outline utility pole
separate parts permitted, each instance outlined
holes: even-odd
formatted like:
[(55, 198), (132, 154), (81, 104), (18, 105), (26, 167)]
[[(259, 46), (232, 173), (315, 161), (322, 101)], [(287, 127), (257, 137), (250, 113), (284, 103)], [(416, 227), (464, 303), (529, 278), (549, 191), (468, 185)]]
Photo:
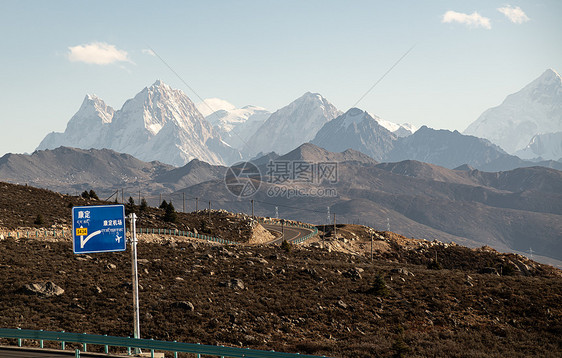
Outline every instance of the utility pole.
[(185, 192), (182, 192), (183, 200), (183, 211), (185, 214)]
[(211, 202), (209, 199), (209, 206), (208, 210), (209, 222), (211, 221)]
[(284, 226), (285, 220), (283, 219), (281, 220), (282, 232), (282, 237), (284, 240)]
[(139, 190), (138, 203), (139, 206), (141, 202), (141, 190)]
[(120, 190), (122, 191), (122, 204), (124, 204), (125, 203), (124, 198), (124, 189)]
[(195, 198), (196, 202), (196, 212), (198, 212), (198, 197)]
[(334, 212), (333, 216), (334, 228), (334, 239), (336, 236), (336, 215)]
[(162, 203), (162, 195), (160, 192), (160, 200), (158, 204), (158, 206), (159, 208)]
[(278, 211), (278, 207), (276, 205), (275, 210), (275, 218), (278, 219), (279, 215)]
[(251, 207), (252, 217), (253, 221), (255, 219), (254, 214), (254, 201), (255, 200), (251, 199)]

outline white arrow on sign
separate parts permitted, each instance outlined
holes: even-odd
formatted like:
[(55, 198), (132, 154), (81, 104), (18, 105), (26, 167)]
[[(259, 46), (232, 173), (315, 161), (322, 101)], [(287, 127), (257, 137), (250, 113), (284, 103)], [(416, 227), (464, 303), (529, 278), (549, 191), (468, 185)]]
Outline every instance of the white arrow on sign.
[(84, 240), (84, 236), (80, 236), (80, 247), (83, 248), (86, 243), (93, 237), (99, 234), (101, 234), (102, 231), (101, 230), (98, 230), (88, 235)]

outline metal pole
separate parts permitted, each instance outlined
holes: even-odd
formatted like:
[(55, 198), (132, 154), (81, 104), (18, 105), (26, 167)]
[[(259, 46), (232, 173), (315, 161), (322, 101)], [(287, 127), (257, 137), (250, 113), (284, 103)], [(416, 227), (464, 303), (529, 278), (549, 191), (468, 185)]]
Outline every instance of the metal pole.
[(373, 234), (371, 231), (371, 261), (373, 261)]
[(185, 192), (182, 192), (183, 206), (183, 211), (185, 214)]
[(195, 200), (196, 198), (196, 213), (198, 210), (198, 199), (196, 196)]
[(253, 220), (254, 218), (254, 201), (252, 198), (251, 202), (252, 218)]
[(209, 201), (209, 213), (208, 211), (209, 219), (209, 223), (211, 220), (211, 201)]
[[(131, 255), (132, 253), (132, 272), (133, 294), (134, 325), (134, 338), (140, 338), (140, 322), (139, 303), (138, 276), (137, 253), (137, 247), (136, 224), (136, 214), (132, 212), (129, 216), (131, 220), (132, 246)], [(140, 349), (135, 347), (135, 354), (140, 354)]]
[(334, 239), (336, 236), (336, 215), (334, 212), (333, 216), (334, 224)]

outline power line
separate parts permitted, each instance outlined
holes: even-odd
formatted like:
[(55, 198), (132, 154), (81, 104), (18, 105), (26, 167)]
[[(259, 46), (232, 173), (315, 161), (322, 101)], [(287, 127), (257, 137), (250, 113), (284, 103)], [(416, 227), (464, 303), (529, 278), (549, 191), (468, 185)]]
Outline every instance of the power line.
[(377, 86), (379, 82), (380, 82), (398, 65), (402, 60), (404, 58), (413, 50), (416, 45), (414, 45), (399, 58), (385, 73), (370, 87), (359, 99), (352, 107), (356, 107), (370, 92), (373, 88)]

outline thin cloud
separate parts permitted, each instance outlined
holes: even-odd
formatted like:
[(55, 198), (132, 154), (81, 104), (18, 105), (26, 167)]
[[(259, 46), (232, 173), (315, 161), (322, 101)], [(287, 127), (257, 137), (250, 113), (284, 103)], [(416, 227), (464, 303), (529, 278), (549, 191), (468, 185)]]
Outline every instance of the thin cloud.
[(156, 55), (153, 50), (149, 49), (142, 49), (142, 53), (145, 54), (152, 56), (156, 56)]
[(69, 51), (67, 55), (68, 59), (72, 62), (83, 62), (88, 64), (105, 65), (117, 62), (126, 62), (133, 63), (128, 57), (128, 53), (126, 51), (118, 49), (113, 45), (101, 42), (92, 42), (92, 43), (70, 47), (68, 47)]
[(518, 7), (511, 7), (510, 5), (506, 5), (506, 6), (496, 9), (503, 14), (512, 22), (517, 24), (521, 24), (530, 20), (529, 18), (521, 8), (517, 6)]
[(491, 24), (490, 19), (482, 16), (476, 12), (469, 14), (461, 13), (449, 10), (444, 14), (442, 19), (442, 23), (451, 23), (455, 22), (466, 25), (470, 27), (474, 28), (483, 27), (481, 28), (491, 29)]

